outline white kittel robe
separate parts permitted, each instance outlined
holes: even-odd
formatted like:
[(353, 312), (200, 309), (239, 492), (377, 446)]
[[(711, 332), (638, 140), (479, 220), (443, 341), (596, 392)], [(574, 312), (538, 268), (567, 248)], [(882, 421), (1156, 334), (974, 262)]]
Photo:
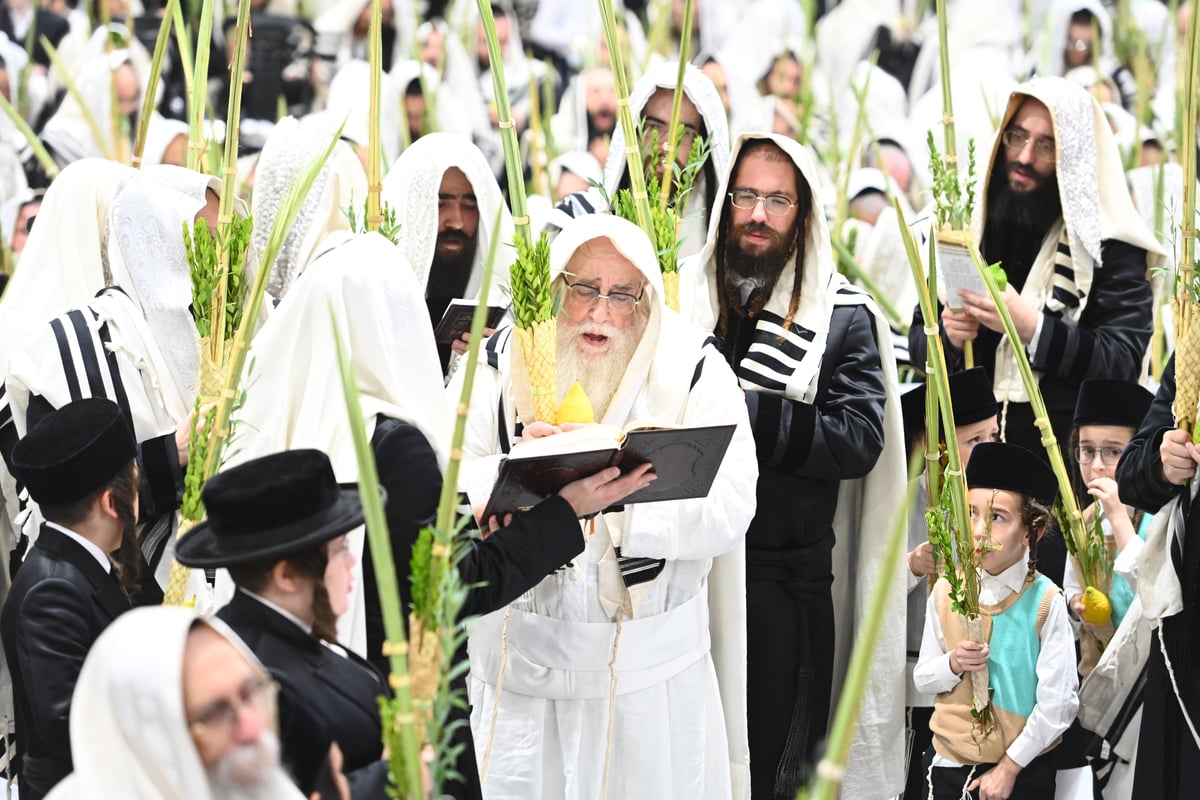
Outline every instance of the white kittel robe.
[[(661, 278), (651, 244), (633, 224), (609, 215), (592, 215), (570, 222), (551, 247), (551, 274), (560, 274), (575, 249), (592, 238), (609, 238), (644, 274), (652, 310), (647, 327), (603, 422), (622, 425), (638, 419), (693, 426), (735, 423), (738, 427), (707, 498), (631, 505), (622, 513), (601, 515), (581, 557), (549, 576), (506, 609), (470, 623), (472, 728), (482, 769), (489, 740), (493, 741), (483, 785), (488, 798), (599, 798), (604, 784), (606, 751), (611, 750), (607, 797), (710, 798), (748, 797), (748, 751), (745, 722), (745, 642), (744, 533), (754, 513), (757, 464), (744, 401), (731, 370), (703, 333), (662, 304)], [(529, 409), (529, 387), (510, 379), (509, 366), (522, 373), (524, 367), (509, 331), (500, 332), (491, 356), (498, 369), (488, 368), (486, 358), (477, 375), (463, 453), (476, 472), (489, 474), (501, 449), (500, 425), (511, 438), (516, 415)], [(633, 618), (613, 624), (612, 592), (623, 593), (610, 541), (619, 535), (623, 554), (667, 559), (660, 576), (632, 590)], [(617, 678), (610, 731), (610, 667), (615, 644)], [(496, 684), (501, 661), (506, 661), (502, 697), (496, 709)], [(449, 389), (454, 398), (460, 386), (457, 375)], [(502, 651), (507, 615), (507, 655)], [(502, 402), (506, 420), (496, 419)]]

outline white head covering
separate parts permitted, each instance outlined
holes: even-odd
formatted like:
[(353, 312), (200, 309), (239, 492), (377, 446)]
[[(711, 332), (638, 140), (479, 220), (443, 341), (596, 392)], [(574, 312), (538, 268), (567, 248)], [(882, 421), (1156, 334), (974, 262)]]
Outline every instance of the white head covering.
[[(467, 137), (446, 133), (431, 133), (416, 141), (401, 155), (383, 181), (382, 198), (395, 213), (401, 228), (401, 250), (414, 271), (423, 294), (434, 257), (438, 230), (438, 194), (444, 174), (452, 167), (462, 171), (473, 188), (479, 211), (479, 222), (475, 260), (465, 294), (469, 298), (477, 295), (484, 265), (492, 236), (500, 237), (489, 297), (497, 297), (495, 290), (500, 283), (507, 283), (509, 267), (516, 255), (511, 245), (514, 233), (513, 220), (497, 182), (482, 152)], [(500, 227), (494, 230), (497, 211), (500, 215)]]
[[(1101, 266), (1101, 241), (1116, 239), (1147, 250), (1152, 266), (1165, 254), (1153, 234), (1143, 223), (1132, 203), (1125, 178), (1119, 151), (1110, 126), (1098, 101), (1081, 88), (1062, 78), (1045, 77), (1033, 79), (1017, 87), (1012, 93), (1000, 127), (1001, 132), (1008, 126), (1027, 97), (1038, 100), (1049, 110), (1055, 134), (1056, 172), (1063, 215), (1070, 239), (1077, 283), (1086, 293), (1091, 280), (1091, 265), (1081, 263), (1080, 258), (1085, 253), (1096, 266)], [(1004, 145), (997, 136), (985, 174), (991, 176)], [(987, 212), (985, 190), (980, 207), (983, 220)]]
[(182, 167), (157, 165), (142, 170), (115, 202), (111, 213), (113, 236), (109, 249), (115, 283), (123, 288), (141, 309), (160, 349), (165, 356), (174, 382), (185, 398), (193, 398), (197, 393), (200, 361), (199, 336), (190, 309), (193, 293), (183, 236), (183, 225), (191, 229), (195, 217), (206, 205), (206, 192), (210, 189), (219, 194), (221, 185), (217, 179)]
[[(358, 385), (368, 437), (373, 433), (377, 414), (411, 423), (423, 432), (444, 465), (450, 445), (450, 418), (445, 399), (442, 375), (423, 294), (411, 271), (403, 265), (403, 254), (383, 236), (374, 233), (359, 236), (319, 258), (295, 282), (287, 297), (254, 340), (254, 362), (245, 404), (238, 417), (237, 452), (229, 458), (230, 465), (287, 449), (316, 448), (328, 454), (339, 483), (358, 481), (358, 465), (348, 420), (330, 318), (332, 309)], [(356, 587), (349, 612), (339, 622), (339, 641), (362, 654), (366, 648), (363, 595)], [(361, 555), (364, 536), (361, 528), (350, 535), (355, 554)], [(361, 586), (361, 563), (356, 569), (355, 587)]]
[(98, 291), (112, 282), (108, 256), (109, 212), (114, 199), (136, 172), (127, 166), (100, 159), (86, 159), (65, 167), (46, 192), (39, 216), (43, 219), (30, 234), (21, 258), (21, 266), (11, 280), (0, 303), (0, 353), (5, 354), (25, 337), (58, 314), (70, 308), (86, 304)]
[(23, 207), (39, 198), (33, 190), (26, 188), (5, 200), (0, 207), (0, 235), (5, 245), (11, 247), (16, 227), (17, 220)]
[[(82, 668), (73, 696), (70, 730), (74, 771), (49, 794), (55, 800), (106, 800), (117, 796), (126, 800), (217, 800), (189, 729), (182, 691), (184, 654), (189, 633), (196, 625), (207, 625), (231, 642), (256, 670), (265, 671), (261, 664), (229, 628), (218, 620), (198, 620), (192, 609), (164, 606), (136, 608), (117, 618), (94, 643)], [(272, 796), (285, 800), (303, 796), (279, 769)]]
[(177, 137), (183, 135), (186, 139), (189, 134), (189, 127), (187, 123), (180, 120), (164, 117), (157, 112), (153, 110), (147, 133), (141, 163), (143, 167), (161, 164), (166, 150)]
[[(87, 106), (87, 114), (72, 94), (67, 94), (59, 108), (46, 124), (41, 137), (53, 150), (59, 163), (70, 163), (82, 158), (103, 156), (106, 151), (115, 156), (119, 155), (113, 135), (112, 112), (112, 89), (113, 73), (125, 63), (134, 66), (128, 50), (115, 50), (89, 59), (76, 71), (74, 82)], [(88, 113), (95, 122), (102, 141), (97, 141), (88, 120)], [(145, 84), (139, 75), (139, 86), (143, 92)]]
[[(352, 60), (343, 65), (331, 81), (325, 108), (323, 113), (334, 126), (340, 125), (344, 119), (343, 136), (361, 146), (367, 147), (369, 132), (370, 91), (370, 67), (368, 61)], [(381, 149), (387, 163), (393, 163), (399, 154), (401, 114), (398, 96), (393, 92), (383, 91), (381, 95), (380, 114)]]
[[(362, 165), (353, 149), (343, 142), (338, 142), (304, 200), (293, 224), (284, 240), (267, 285), (267, 292), (281, 299), (294, 280), (314, 258), (334, 241), (340, 241), (350, 230), (349, 221), (343, 209), (348, 208), (360, 219), (367, 194), (367, 177)], [(251, 247), (261, 254), (265, 249), (281, 205), (300, 176), (327, 148), (333, 135), (320, 119), (299, 121), (291, 116), (277, 122), (264, 147), (257, 166), (252, 204), (254, 224)]]
[(1108, 72), (1114, 66), (1112, 36), (1112, 20), (1109, 13), (1100, 0), (1054, 0), (1047, 10), (1045, 22), (1037, 32), (1030, 54), (1030, 65), (1033, 71), (1042, 76), (1064, 76), (1067, 71), (1064, 55), (1071, 18), (1076, 12), (1087, 11), (1094, 16), (1100, 35), (1100, 41), (1093, 43), (1093, 47), (1098, 49), (1102, 70)]

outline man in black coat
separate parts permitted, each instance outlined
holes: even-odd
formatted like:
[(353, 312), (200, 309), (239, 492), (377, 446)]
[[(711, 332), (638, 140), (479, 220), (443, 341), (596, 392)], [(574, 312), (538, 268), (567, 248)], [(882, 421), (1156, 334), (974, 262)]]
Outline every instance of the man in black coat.
[(73, 402), (47, 416), (15, 446), (12, 455), (13, 470), (40, 507), (46, 521), (35, 544), (17, 572), (0, 620), (0, 636), (13, 683), (21, 797), (39, 800), (72, 770), (68, 728), (73, 690), (89, 648), (111, 621), (128, 609), (137, 567), (136, 532), (137, 487), (136, 442), (119, 406), (105, 399), (87, 399)]
[[(1152, 290), (1147, 276), (1148, 264), (1163, 252), (1132, 206), (1116, 144), (1095, 101), (1085, 91), (1060, 78), (1038, 78), (1013, 91), (994, 150), (983, 195), (981, 253), (987, 263), (1000, 263), (1008, 276), (1004, 302), (1039, 383), (1055, 438), (1069, 464), (1068, 446), (1075, 404), (1082, 381), (1093, 377), (1137, 382), (1152, 330)], [(950, 370), (965, 368), (964, 343), (973, 342), (974, 365), (988, 369), (1001, 409), (1002, 439), (1041, 454), (1045, 449), (994, 303), (986, 295), (964, 292), (941, 311), (940, 323)], [(1038, 569), (1061, 586), (1066, 551), (1060, 536), (1052, 536), (1040, 543)], [(908, 334), (911, 363), (924, 365), (928, 347), (919, 308)]]
[(36, 25), (34, 32), (36, 38), (34, 44), (33, 61), (37, 65), (49, 70), (50, 58), (40, 37), (45, 36), (56, 49), (70, 29), (68, 21), (59, 15), (41, 8), (31, 0), (17, 3), (4, 2), (0, 12), (0, 31), (6, 34), (10, 40), (19, 45), (23, 45), (30, 27)]
[[(340, 746), (353, 798), (385, 797), (386, 766), (382, 759), (381, 726), (377, 698), (391, 694), (379, 672), (369, 662), (335, 643), (337, 618), (347, 607), (346, 573), (355, 563), (345, 543), (346, 533), (364, 522), (356, 489), (338, 488), (328, 457), (316, 450), (293, 450), (253, 460), (215, 475), (204, 487), (204, 503), (209, 517), (178, 543), (176, 557), (189, 567), (228, 567), (238, 588), (231, 603), (217, 613), (246, 643), (279, 683), (279, 724), (284, 762), (303, 792), (309, 795), (332, 744)], [(645, 484), (642, 469), (616, 480), (609, 471), (577, 481), (483, 543), (466, 561), (474, 565), (463, 580), (480, 579), (500, 583), (471, 604), (498, 602), (493, 595), (523, 590), (583, 549), (577, 519), (616, 502)], [(459, 739), (465, 744), (458, 767), (467, 786), (442, 787), (457, 797), (479, 796), (473, 749), (461, 727)], [(391, 457), (419, 454), (421, 448), (402, 443), (411, 425), (392, 429), (396, 443), (382, 448)], [(515, 575), (531, 574), (520, 589), (507, 588)], [(408, 552), (395, 556), (407, 564)], [(409, 466), (421, 473), (419, 461)]]

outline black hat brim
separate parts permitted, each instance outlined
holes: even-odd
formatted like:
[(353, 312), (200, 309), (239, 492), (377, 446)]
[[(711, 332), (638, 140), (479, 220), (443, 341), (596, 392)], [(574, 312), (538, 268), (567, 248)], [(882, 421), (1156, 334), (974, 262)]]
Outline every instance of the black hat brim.
[(331, 505), (314, 515), (275, 528), (232, 536), (219, 536), (208, 521), (200, 522), (179, 540), (176, 546), (175, 558), (185, 566), (199, 568), (233, 567), (278, 559), (313, 548), (365, 524), (358, 487), (339, 487), (337, 500)]

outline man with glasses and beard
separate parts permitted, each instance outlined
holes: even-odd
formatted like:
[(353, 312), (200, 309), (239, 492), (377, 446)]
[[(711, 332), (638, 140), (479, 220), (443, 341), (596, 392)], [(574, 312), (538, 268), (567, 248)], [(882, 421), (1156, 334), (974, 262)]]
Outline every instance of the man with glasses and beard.
[(35, 544), (17, 571), (0, 619), (0, 635), (13, 686), (21, 798), (41, 799), (73, 769), (67, 729), (72, 713), (72, 694), (89, 649), (107, 626), (130, 607), (137, 576), (137, 444), (121, 408), (109, 400), (91, 398), (72, 402), (46, 416), (12, 449), (11, 469), (40, 507), (45, 521)]
[[(452, 299), (477, 299), (485, 260), (493, 237), (499, 237), (489, 303), (499, 303), (499, 286), (508, 282), (508, 266), (513, 262), (513, 222), (500, 189), (483, 153), (467, 137), (446, 133), (430, 133), (411, 144), (396, 161), (383, 182), (382, 200), (394, 211), (403, 236), (398, 243), (423, 288), (432, 324), (438, 324)], [(468, 334), (464, 333), (461, 339), (438, 349), (444, 371), (452, 353), (466, 353)]]
[[(703, 251), (681, 268), (681, 311), (714, 334), (743, 391), (758, 453), (757, 510), (746, 537), (746, 588), (748, 631), (748, 715), (752, 797), (793, 797), (807, 779), (824, 737), (834, 693), (834, 675), (844, 669), (857, 621), (856, 587), (872, 587), (884, 569), (896, 569), (881, 562), (884, 540), (904, 485), (903, 431), (894, 363), (879, 356), (890, 351), (889, 329), (870, 297), (836, 273), (812, 155), (794, 140), (774, 134), (750, 133), (738, 137)], [(864, 701), (862, 721), (843, 786), (847, 797), (893, 797), (903, 789), (904, 590), (897, 576), (888, 607), (895, 618), (885, 628), (897, 632), (880, 643)]]
[[(70, 726), (74, 771), (53, 790), (51, 800), (105, 800), (116, 797), (128, 800), (299, 800), (303, 797), (281, 765), (275, 706), (276, 685), (266, 670), (235, 634), (219, 620), (198, 619), (190, 608), (154, 606), (133, 610), (111, 625), (96, 642), (83, 666), (72, 702), (76, 710)], [(347, 796), (342, 789), (319, 794), (323, 800)]]
[[(1137, 382), (1152, 329), (1152, 292), (1147, 269), (1160, 263), (1164, 253), (1132, 205), (1115, 139), (1099, 105), (1087, 92), (1059, 77), (1033, 79), (1012, 92), (990, 163), (978, 231), (981, 252), (987, 263), (1000, 263), (1008, 277), (1003, 299), (1040, 384), (1055, 438), (1066, 454), (1076, 399), (1082, 381), (1093, 377)], [(1045, 452), (1030, 403), (995, 306), (987, 295), (962, 292), (963, 310), (941, 309), (941, 328), (951, 371), (964, 368), (963, 344), (972, 340), (975, 364), (988, 369), (1001, 410), (1001, 438), (1037, 453)], [(1066, 552), (1060, 537), (1048, 537), (1039, 553), (1038, 569), (1061, 586)], [(912, 364), (924, 364), (927, 349), (918, 307), (909, 336)]]
[[(593, 796), (605, 784), (610, 797), (745, 798), (748, 794), (745, 718), (745, 628), (742, 541), (752, 513), (756, 468), (745, 406), (730, 370), (708, 338), (664, 304), (661, 274), (652, 242), (635, 224), (609, 214), (592, 214), (569, 222), (550, 247), (551, 278), (561, 305), (557, 320), (558, 401), (577, 380), (589, 396), (597, 420), (620, 427), (637, 420), (682, 427), (736, 425), (731, 442), (706, 497), (611, 507), (579, 525), (584, 551), (506, 607), (469, 622), (471, 724), (482, 773), (484, 797), (556, 798)], [(517, 440), (559, 435), (560, 428), (535, 419), (524, 356), (508, 328), (488, 339), (476, 377), (464, 443), (464, 487), (491, 486), (498, 461)], [(458, 398), (460, 371), (450, 383), (449, 396)]]

